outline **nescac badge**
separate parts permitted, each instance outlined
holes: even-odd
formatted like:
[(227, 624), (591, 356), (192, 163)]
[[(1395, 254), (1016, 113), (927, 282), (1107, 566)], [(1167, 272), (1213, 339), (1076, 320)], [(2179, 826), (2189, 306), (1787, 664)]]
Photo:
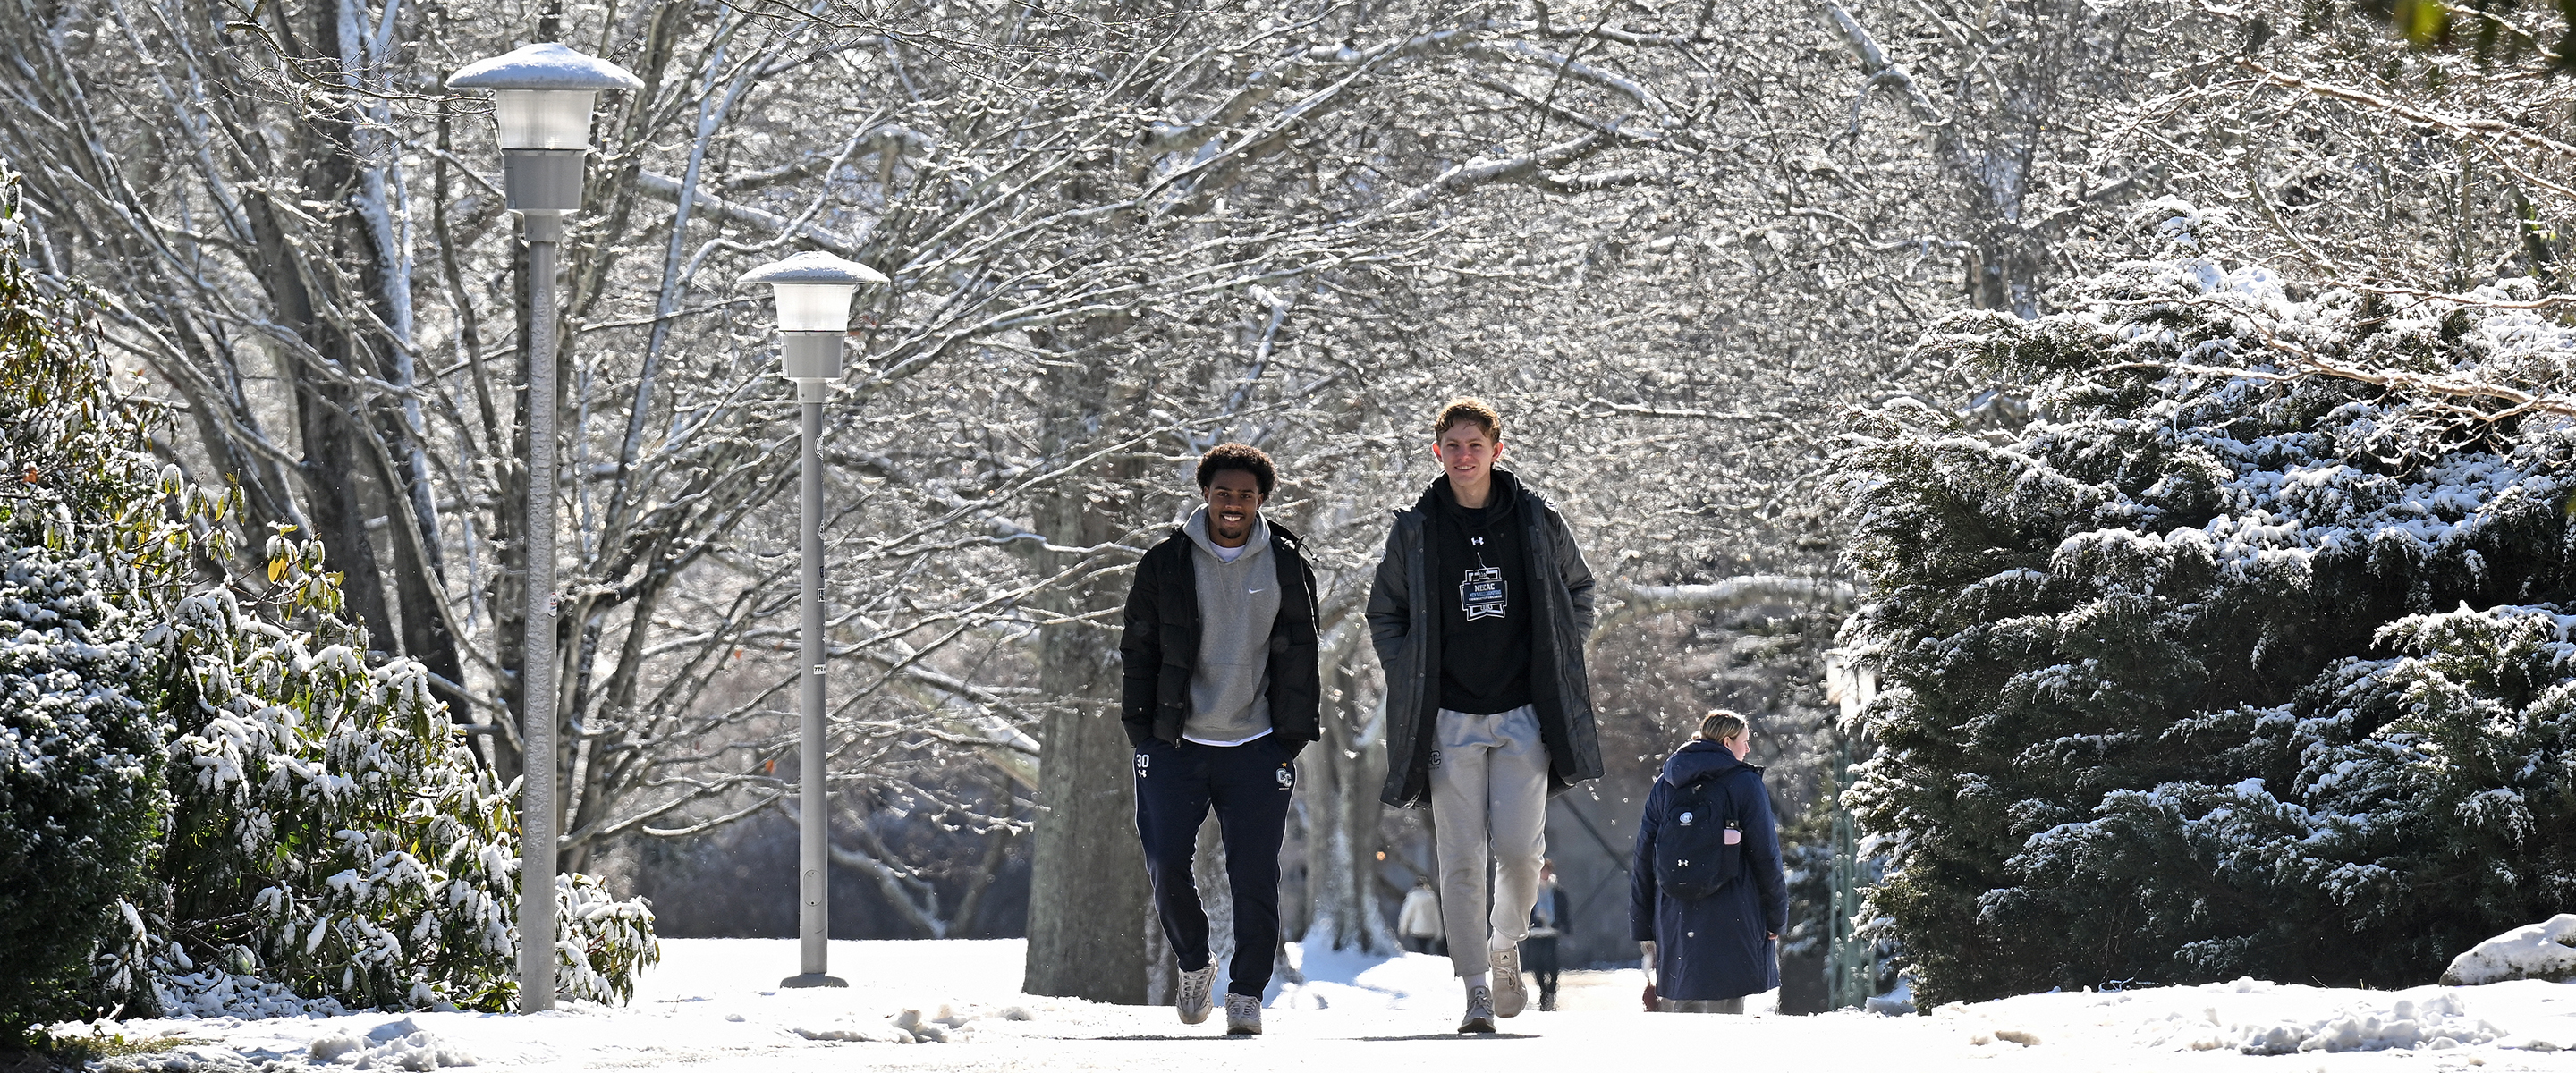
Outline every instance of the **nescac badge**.
[(1504, 617), (1507, 609), (1506, 587), (1498, 567), (1466, 570), (1460, 587), (1463, 611), (1469, 621), (1487, 617)]
[(1151, 759), (1150, 756), (1140, 752), (1135, 757), (1135, 767), (1136, 775), (1140, 778), (1147, 777)]

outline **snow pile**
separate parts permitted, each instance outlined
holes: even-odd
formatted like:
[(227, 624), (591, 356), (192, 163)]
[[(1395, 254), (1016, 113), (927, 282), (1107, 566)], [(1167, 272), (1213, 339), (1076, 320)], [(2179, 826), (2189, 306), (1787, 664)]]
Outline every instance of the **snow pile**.
[(2506, 1052), (2552, 1052), (2576, 1045), (2576, 989), (2530, 980), (2473, 988), (2429, 986), (2389, 992), (2288, 985), (2242, 977), (2234, 982), (2186, 987), (2152, 987), (2116, 992), (2051, 992), (1970, 1005), (1955, 1003), (1937, 1009), (1934, 1019), (1966, 1030), (1968, 1043), (1979, 1048), (2005, 1043), (2036, 1047), (2177, 1053), (2214, 1052), (2261, 1056), (2351, 1052), (2440, 1052), (2472, 1050), (2490, 1063)]
[(949, 1042), (945, 1037), (935, 1041), (919, 1039), (913, 1032), (887, 1024), (874, 1025), (853, 1023), (824, 1028), (797, 1028), (793, 1030), (798, 1036), (810, 1040), (832, 1042), (864, 1042), (898, 1044), (912, 1044), (918, 1042)]
[(253, 1073), (259, 1068), (217, 1048), (207, 1047), (182, 1047), (173, 1050), (111, 1057), (89, 1067), (96, 1073)]
[(312, 1041), (306, 1052), (313, 1062), (361, 1070), (386, 1069), (429, 1071), (444, 1067), (475, 1065), (473, 1056), (421, 1029), (410, 1017), (379, 1026), (362, 1037), (338, 1033)]
[(641, 79), (612, 62), (590, 56), (551, 41), (525, 45), (504, 55), (479, 60), (457, 70), (446, 83), (451, 88), (470, 88), (570, 90), (642, 89)]
[(305, 999), (284, 985), (210, 967), (200, 972), (156, 976), (151, 983), (164, 1016), (173, 1019), (232, 1017), (250, 1019), (311, 1014), (337, 1016), (348, 1012), (341, 1003), (328, 997)]
[[(807, 1040), (906, 1044), (925, 1043), (962, 1043), (971, 1037), (968, 1027), (974, 1017), (948, 1004), (940, 1004), (933, 1015), (924, 1008), (906, 1008), (878, 1023), (845, 1022), (822, 1028), (796, 1027), (789, 1030)], [(1034, 1017), (1024, 1006), (1010, 1006), (995, 1015), (1007, 1021), (1029, 1021)]]
[(1905, 1016), (1916, 1012), (1911, 977), (1900, 976), (1894, 988), (1886, 994), (1872, 996), (1865, 1000), (1864, 1010), (1869, 1013), (1890, 1016)]
[(2372, 1003), (2349, 1007), (2320, 1022), (2281, 1022), (2266, 1026), (2236, 1025), (2220, 1036), (2223, 1044), (2246, 1054), (2277, 1055), (2317, 1051), (2438, 1050), (2495, 1042), (2507, 1034), (2486, 1021), (2467, 1017), (2465, 1006), (2456, 993), (2443, 993), (2422, 1001), (2399, 997), (2383, 1010)]
[[(42, 1030), (50, 1048), (71, 1053), (86, 1049), (94, 1052), (130, 1049), (131, 1053), (113, 1054), (88, 1065), (89, 1073), (248, 1073), (257, 1067), (227, 1047), (202, 1043), (202, 1034), (191, 1036), (172, 1026), (140, 1022), (125, 1023), (62, 1023)], [(238, 1019), (225, 1019), (210, 1023), (230, 1029), (243, 1023)]]
[(2576, 914), (2559, 914), (2544, 922), (2519, 928), (2487, 940), (2456, 957), (2442, 976), (2442, 983), (2452, 985), (2478, 985), (2525, 979), (2566, 982), (2576, 980)]

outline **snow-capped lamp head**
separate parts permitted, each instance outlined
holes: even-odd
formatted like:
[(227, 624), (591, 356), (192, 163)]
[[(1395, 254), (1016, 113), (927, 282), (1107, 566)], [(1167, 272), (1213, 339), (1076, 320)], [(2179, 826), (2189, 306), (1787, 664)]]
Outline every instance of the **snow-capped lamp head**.
[(509, 208), (534, 221), (538, 216), (557, 216), (580, 209), (583, 166), (595, 100), (601, 90), (641, 90), (642, 80), (618, 65), (553, 42), (529, 44), (506, 54), (466, 65), (447, 80), (449, 89), (491, 89), (498, 135), (505, 162), (504, 186)]
[(848, 327), (852, 299), (859, 285), (885, 283), (888, 278), (867, 266), (819, 251), (806, 251), (755, 269), (740, 278), (741, 283), (766, 283), (773, 287), (780, 331), (783, 337), (781, 376), (798, 382), (800, 402), (823, 402), (828, 382), (841, 376), (843, 339)]

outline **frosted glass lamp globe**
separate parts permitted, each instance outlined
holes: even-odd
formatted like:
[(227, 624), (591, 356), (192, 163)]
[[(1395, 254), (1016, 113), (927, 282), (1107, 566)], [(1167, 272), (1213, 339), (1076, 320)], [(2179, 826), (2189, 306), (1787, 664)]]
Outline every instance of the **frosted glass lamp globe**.
[(587, 149), (596, 90), (516, 90), (495, 90), (493, 100), (501, 149)]
[(774, 290), (780, 331), (844, 333), (848, 327), (851, 300), (859, 285), (886, 282), (885, 276), (866, 266), (818, 251), (800, 253), (745, 274), (741, 282), (770, 284)]
[(774, 285), (779, 329), (784, 331), (845, 332), (848, 326), (851, 302), (856, 290), (856, 284), (781, 283)]

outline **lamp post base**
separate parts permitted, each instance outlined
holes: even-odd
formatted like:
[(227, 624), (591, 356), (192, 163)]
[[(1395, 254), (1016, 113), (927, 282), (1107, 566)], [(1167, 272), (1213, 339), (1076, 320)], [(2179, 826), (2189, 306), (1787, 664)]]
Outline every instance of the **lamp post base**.
[(848, 986), (845, 981), (830, 975), (818, 973), (808, 973), (790, 977), (781, 981), (780, 987), (784, 989), (817, 988), (844, 988)]

